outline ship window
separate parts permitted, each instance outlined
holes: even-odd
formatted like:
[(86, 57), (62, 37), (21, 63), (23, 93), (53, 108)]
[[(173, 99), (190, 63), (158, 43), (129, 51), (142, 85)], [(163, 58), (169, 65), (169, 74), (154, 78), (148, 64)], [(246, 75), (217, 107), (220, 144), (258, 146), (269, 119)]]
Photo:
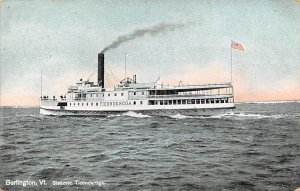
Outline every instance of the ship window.
[(121, 96), (125, 95), (123, 94), (125, 93), (121, 93)]
[(114, 96), (117, 96), (117, 93), (114, 93)]
[(108, 93), (108, 96), (110, 96), (110, 93)]
[(182, 100), (182, 104), (186, 104), (186, 100)]
[(78, 103), (78, 107), (80, 104), (81, 103)]
[(132, 93), (135, 95), (136, 95), (136, 92)]
[(161, 105), (163, 105), (163, 101), (161, 99), (160, 104)]
[(172, 105), (172, 100), (169, 100), (169, 105)]
[(211, 99), (211, 103), (214, 103), (214, 99)]
[(204, 104), (205, 102), (205, 100), (203, 99), (201, 99), (201, 104)]
[(88, 103), (86, 103), (86, 106), (88, 106)]
[(225, 102), (228, 103), (228, 98), (226, 98)]
[(206, 104), (210, 103), (210, 100), (208, 99), (206, 99)]
[(179, 105), (180, 104), (182, 103), (182, 100), (179, 100), (177, 101)]
[(84, 103), (82, 103), (82, 106), (84, 106)]
[(187, 104), (191, 104), (191, 100), (187, 100)]
[(166, 100), (164, 100), (164, 105), (168, 105), (168, 101)]
[(144, 95), (144, 92), (142, 92), (142, 95)]
[(176, 105), (176, 100), (173, 100), (173, 105)]
[(144, 104), (143, 103), (143, 101), (140, 101), (140, 105)]
[(70, 105), (71, 107), (71, 102)]
[(200, 99), (196, 99), (196, 104), (200, 104)]
[(75, 103), (72, 104), (75, 106)]
[(221, 99), (221, 103), (224, 103), (224, 99)]
[(91, 106), (93, 106), (93, 103), (91, 103)]
[(136, 105), (136, 101), (134, 101), (133, 104)]
[(216, 99), (216, 103), (219, 103), (219, 99)]
[(192, 104), (195, 104), (195, 100), (193, 98), (191, 101)]
[(96, 103), (96, 106), (98, 106), (98, 103)]

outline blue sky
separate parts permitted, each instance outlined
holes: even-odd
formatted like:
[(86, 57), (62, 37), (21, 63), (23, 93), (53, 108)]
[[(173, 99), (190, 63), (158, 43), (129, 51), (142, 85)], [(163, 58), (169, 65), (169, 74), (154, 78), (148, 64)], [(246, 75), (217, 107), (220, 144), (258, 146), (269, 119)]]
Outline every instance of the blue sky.
[[(300, 99), (300, 2), (293, 0), (213, 1), (196, 0), (156, 1), (66, 1), (44, 1), (40, 0), (30, 1), (13, 0), (9, 1), (3, 0), (0, 6), (0, 21), (1, 105), (38, 105), (38, 100), (40, 93), (40, 71), (43, 70), (43, 93), (49, 95), (60, 95), (66, 92), (67, 86), (82, 78), (87, 79), (97, 67), (97, 54), (119, 36), (163, 22), (168, 23), (194, 23), (180, 29), (163, 32), (154, 36), (148, 35), (126, 43), (115, 49), (108, 51), (105, 56), (107, 71), (112, 71), (115, 77), (110, 76), (110, 86), (114, 81), (123, 79), (124, 55), (127, 52), (127, 68), (130, 75), (136, 73), (139, 82), (155, 81), (160, 76), (160, 83), (176, 83), (181, 80), (186, 83), (203, 83), (220, 81), (224, 82), (230, 80), (230, 41), (234, 40), (244, 45), (246, 51), (233, 50), (233, 82), (238, 101), (259, 100)], [(96, 79), (94, 74), (90, 80)]]

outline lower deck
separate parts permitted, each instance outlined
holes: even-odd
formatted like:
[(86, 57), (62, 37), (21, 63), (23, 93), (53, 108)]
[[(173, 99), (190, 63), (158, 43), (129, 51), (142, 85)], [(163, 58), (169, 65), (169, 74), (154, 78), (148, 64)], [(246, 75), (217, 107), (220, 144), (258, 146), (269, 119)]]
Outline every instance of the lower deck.
[(159, 113), (183, 113), (186, 115), (214, 115), (215, 112), (219, 113), (219, 111), (231, 110), (235, 108), (234, 104), (233, 99), (225, 98), (218, 98), (202, 99), (191, 98), (187, 99), (160, 100), (145, 100), (127, 101), (93, 102), (69, 102), (71, 103), (63, 102), (48, 102), (45, 104), (41, 103), (40, 110), (41, 108), (41, 114), (48, 115), (104, 115), (110, 112), (126, 112), (131, 111), (147, 113), (152, 113), (150, 112)]
[(234, 107), (222, 108), (205, 108), (199, 109), (201, 108), (180, 109), (166, 109), (144, 110), (138, 110), (116, 111), (108, 111), (86, 110), (68, 110), (52, 109), (40, 108), (40, 114), (44, 115), (65, 116), (102, 116), (104, 117), (113, 114), (117, 114), (122, 113), (126, 114), (128, 112), (135, 112), (140, 113), (145, 115), (156, 116), (170, 116), (174, 115), (179, 114), (187, 116), (215, 116), (224, 114), (232, 111), (235, 107), (233, 106)]
[(161, 99), (139, 100), (131, 100), (101, 101), (96, 100), (84, 101), (60, 101), (53, 99), (41, 100), (41, 106), (64, 106), (70, 108), (80, 108), (85, 107), (83, 108), (89, 107), (87, 108), (102, 107), (122, 107), (127, 106), (125, 107), (150, 106), (157, 106), (178, 105), (180, 108), (180, 105), (194, 105), (221, 104), (234, 103), (234, 101), (232, 97), (225, 97), (221, 98), (199, 98), (167, 99)]

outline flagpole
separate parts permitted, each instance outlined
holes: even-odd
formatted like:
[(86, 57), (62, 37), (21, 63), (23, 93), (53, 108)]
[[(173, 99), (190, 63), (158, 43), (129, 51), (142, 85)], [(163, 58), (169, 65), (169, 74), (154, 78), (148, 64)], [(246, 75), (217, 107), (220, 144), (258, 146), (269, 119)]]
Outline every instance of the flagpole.
[(232, 85), (232, 45), (231, 47), (231, 81), (230, 81)]
[(125, 78), (123, 79), (126, 79), (126, 61), (127, 53), (125, 53)]
[(40, 91), (41, 97), (42, 100), (42, 82), (43, 78), (42, 77), (43, 73), (41, 68), (41, 83), (40, 81), (41, 88), (40, 86), (41, 89)]

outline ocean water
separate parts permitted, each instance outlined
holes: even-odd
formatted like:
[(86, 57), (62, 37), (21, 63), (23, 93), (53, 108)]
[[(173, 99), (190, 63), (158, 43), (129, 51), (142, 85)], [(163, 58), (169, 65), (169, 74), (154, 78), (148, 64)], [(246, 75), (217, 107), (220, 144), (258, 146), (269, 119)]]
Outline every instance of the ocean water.
[[(56, 117), (40, 116), (38, 108), (1, 108), (0, 151), (0, 189), (5, 190), (294, 190), (300, 186), (300, 102), (288, 102), (286, 103), (250, 103), (238, 104), (234, 112), (219, 116), (209, 117), (190, 117), (177, 114), (169, 117), (159, 117), (131, 112), (103, 117)], [(45, 181), (47, 186), (39, 183)]]

